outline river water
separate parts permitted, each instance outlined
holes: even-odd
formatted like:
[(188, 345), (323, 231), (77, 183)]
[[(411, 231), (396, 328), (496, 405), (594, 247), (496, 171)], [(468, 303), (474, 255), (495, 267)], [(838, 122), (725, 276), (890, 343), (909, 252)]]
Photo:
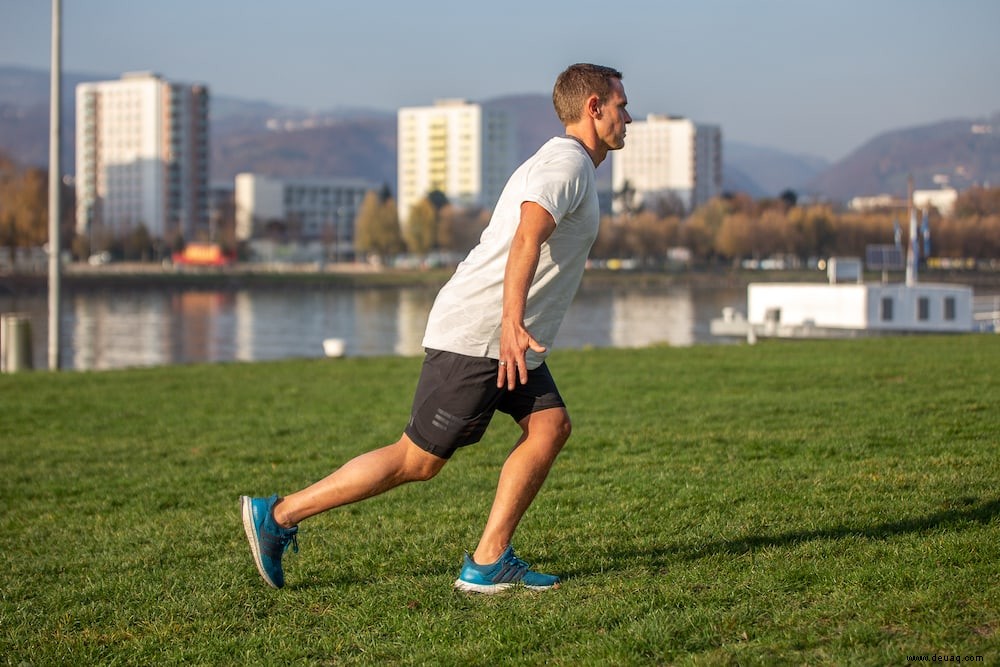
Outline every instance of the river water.
[[(421, 338), (436, 290), (419, 287), (342, 289), (253, 287), (233, 290), (179, 289), (130, 289), (84, 290), (63, 294), (60, 349), (61, 367), (68, 370), (96, 370), (176, 364), (324, 357), (323, 340), (330, 338), (342, 339), (345, 356), (421, 355)], [(570, 307), (554, 348), (677, 346), (727, 342), (710, 334), (710, 322), (728, 305), (745, 312), (745, 288), (639, 287), (583, 287)], [(47, 294), (32, 293), (25, 295), (0, 294), (0, 312), (28, 313), (32, 329), (32, 355), (35, 369), (47, 368)]]

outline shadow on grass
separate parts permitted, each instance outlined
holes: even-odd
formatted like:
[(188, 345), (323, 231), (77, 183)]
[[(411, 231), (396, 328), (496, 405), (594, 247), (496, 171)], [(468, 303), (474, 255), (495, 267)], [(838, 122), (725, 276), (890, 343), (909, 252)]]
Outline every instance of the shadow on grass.
[[(1000, 500), (990, 500), (977, 505), (978, 498), (962, 498), (955, 501), (965, 507), (946, 510), (926, 516), (909, 518), (867, 526), (855, 526), (843, 525), (830, 528), (787, 532), (772, 535), (764, 534), (743, 536), (732, 539), (650, 549), (645, 551), (609, 551), (601, 568), (566, 570), (560, 572), (564, 579), (587, 576), (614, 571), (622, 571), (639, 566), (655, 569), (666, 569), (680, 560), (696, 560), (715, 555), (743, 555), (767, 548), (792, 546), (804, 542), (862, 538), (874, 541), (888, 539), (894, 536), (962, 526), (966, 524), (987, 524), (1000, 517)], [(366, 582), (366, 577), (351, 572), (325, 573), (293, 581), (287, 588), (294, 590), (348, 586)], [(407, 574), (417, 577), (438, 577), (457, 574), (459, 563), (444, 570), (438, 565), (418, 564)]]
[[(705, 543), (695, 543), (679, 546), (666, 546), (645, 551), (613, 552), (608, 554), (613, 563), (610, 569), (626, 569), (637, 564), (653, 568), (665, 568), (679, 560), (696, 560), (715, 555), (743, 555), (767, 548), (792, 546), (804, 542), (862, 538), (874, 541), (889, 539), (895, 536), (951, 528), (961, 529), (962, 525), (973, 524), (985, 525), (1000, 517), (1000, 500), (985, 501), (977, 504), (978, 499), (963, 498), (956, 501), (963, 503), (965, 507), (941, 511), (927, 516), (909, 518), (867, 526), (842, 525), (824, 529), (794, 531), (770, 535), (766, 534), (756, 534)], [(570, 572), (563, 572), (565, 576), (585, 576), (608, 571), (608, 566), (595, 571), (580, 569)]]

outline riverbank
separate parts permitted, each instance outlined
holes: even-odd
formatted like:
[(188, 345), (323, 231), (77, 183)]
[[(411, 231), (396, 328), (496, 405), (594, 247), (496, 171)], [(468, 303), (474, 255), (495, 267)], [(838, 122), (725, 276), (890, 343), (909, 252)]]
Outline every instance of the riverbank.
[[(97, 266), (76, 263), (64, 266), (61, 286), (71, 290), (122, 288), (147, 289), (242, 289), (252, 287), (285, 287), (334, 289), (424, 287), (437, 290), (452, 275), (454, 268), (412, 269), (380, 268), (365, 264), (315, 265), (290, 265), (240, 264), (223, 268), (177, 268), (145, 263), (125, 263)], [(752, 271), (719, 267), (661, 271), (619, 271), (604, 269), (589, 269), (584, 276), (584, 287), (625, 286), (632, 288), (692, 287), (741, 288), (752, 282), (826, 282), (826, 272), (813, 270), (777, 271)], [(1000, 288), (1000, 272), (938, 270), (922, 272), (920, 277), (923, 282), (959, 283), (976, 287)], [(21, 294), (47, 290), (48, 278), (46, 272), (0, 273), (0, 293)], [(881, 275), (873, 274), (865, 277), (872, 281), (880, 281)], [(890, 281), (902, 281), (901, 275), (890, 275)]]

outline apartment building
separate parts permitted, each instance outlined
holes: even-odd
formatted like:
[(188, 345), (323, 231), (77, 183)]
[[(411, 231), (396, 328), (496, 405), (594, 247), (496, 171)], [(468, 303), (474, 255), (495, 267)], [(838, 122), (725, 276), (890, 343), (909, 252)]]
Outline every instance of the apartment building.
[(359, 179), (306, 178), (279, 179), (253, 173), (240, 173), (235, 178), (235, 202), (236, 238), (242, 241), (266, 236), (275, 225), (291, 240), (302, 242), (318, 241), (336, 247), (339, 254), (352, 254), (355, 232), (355, 220), (366, 193), (379, 187), (375, 184)]
[(125, 73), (119, 80), (81, 83), (76, 87), (76, 225), (78, 234), (89, 234), (98, 229), (120, 239), (142, 224), (153, 238), (165, 238), (179, 234), (189, 241), (207, 231), (209, 219), (208, 177), (209, 167), (208, 89), (204, 86), (170, 82), (152, 72)]
[(627, 202), (621, 197), (614, 198), (613, 211), (621, 213), (629, 207), (645, 206), (649, 208), (678, 201), (688, 213), (722, 193), (722, 162), (721, 129), (714, 125), (701, 125), (682, 117), (650, 114), (645, 121), (635, 121), (629, 125), (624, 149), (612, 152), (612, 186), (615, 193), (621, 193), (627, 188), (633, 193), (631, 202)]
[(443, 192), (452, 205), (493, 209), (510, 174), (516, 166), (516, 129), (507, 113), (462, 100), (441, 100), (428, 107), (403, 107), (398, 112), (398, 211), (401, 224), (406, 225), (412, 206), (434, 191)]

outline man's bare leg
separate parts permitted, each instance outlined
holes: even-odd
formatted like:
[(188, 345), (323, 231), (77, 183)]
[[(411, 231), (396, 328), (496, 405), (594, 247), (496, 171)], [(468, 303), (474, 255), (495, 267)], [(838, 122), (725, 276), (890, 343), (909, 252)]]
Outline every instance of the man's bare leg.
[(412, 442), (405, 434), (395, 443), (360, 455), (349, 461), (325, 478), (300, 491), (286, 496), (274, 506), (273, 513), (276, 522), (286, 528), (297, 525), (300, 521), (333, 508), (376, 496), (407, 482), (428, 480), (437, 474), (447, 461), (425, 451)]
[(493, 505), (482, 536), (472, 557), (476, 563), (487, 564), (495, 562), (511, 542), (515, 529), (546, 478), (553, 463), (570, 434), (571, 426), (568, 414), (564, 408), (554, 408), (533, 413), (519, 422), (524, 433), (507, 459), (502, 469)]

